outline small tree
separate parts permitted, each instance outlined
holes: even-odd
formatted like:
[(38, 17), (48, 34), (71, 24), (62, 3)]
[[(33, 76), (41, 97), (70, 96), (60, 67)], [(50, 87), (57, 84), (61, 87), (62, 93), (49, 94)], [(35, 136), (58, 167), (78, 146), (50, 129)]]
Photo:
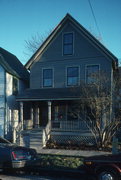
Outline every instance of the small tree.
[(113, 137), (120, 123), (120, 121), (119, 116), (115, 116), (115, 110), (113, 104), (114, 104), (114, 100), (113, 96), (114, 92), (118, 92), (115, 87), (111, 85), (111, 81), (108, 77), (105, 72), (100, 72), (100, 76), (99, 77), (99, 73), (95, 73), (91, 74), (91, 78), (92, 82), (88, 84), (86, 84), (82, 82), (79, 84), (81, 84), (79, 88), (80, 94), (80, 100), (76, 101), (73, 106), (71, 112), (72, 116), (78, 116), (78, 120), (79, 119), (84, 122), (89, 130), (92, 134), (95, 140), (96, 144), (98, 148), (107, 147), (108, 144), (111, 143)]

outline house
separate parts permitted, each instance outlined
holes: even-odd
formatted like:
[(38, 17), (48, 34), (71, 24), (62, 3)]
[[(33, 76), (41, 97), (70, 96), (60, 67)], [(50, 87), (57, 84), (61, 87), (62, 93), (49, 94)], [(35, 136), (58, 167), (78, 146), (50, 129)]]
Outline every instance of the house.
[(114, 71), (117, 69), (117, 58), (106, 48), (93, 36), (83, 27), (69, 14), (67, 14), (58, 25), (47, 38), (26, 64), (25, 66), (30, 72), (30, 88), (25, 90), (23, 93), (17, 96), (17, 100), (21, 105), (21, 120), (23, 131), (21, 131), (21, 143), (22, 143), (28, 146), (35, 147), (38, 149), (41, 145), (44, 146), (49, 138), (53, 141), (60, 143), (67, 143), (70, 141), (77, 142), (83, 141), (88, 142), (93, 141), (92, 135), (88, 130), (84, 123), (77, 118), (77, 119), (70, 117), (68, 113), (70, 107), (74, 100), (76, 100), (80, 98), (78, 91), (74, 92), (71, 89), (75, 87), (78, 89), (81, 81), (87, 82), (91, 81), (88, 75), (89, 72), (99, 72), (100, 69), (106, 72), (110, 79), (110, 85), (112, 84)]
[(27, 86), (29, 83), (29, 73), (17, 58), (17, 57), (12, 54), (4, 49), (2, 48), (0, 48), (0, 136), (7, 138), (8, 140), (15, 141), (13, 134), (14, 128), (18, 125), (19, 119), (19, 104), (17, 103), (15, 98), (17, 94), (21, 93)]

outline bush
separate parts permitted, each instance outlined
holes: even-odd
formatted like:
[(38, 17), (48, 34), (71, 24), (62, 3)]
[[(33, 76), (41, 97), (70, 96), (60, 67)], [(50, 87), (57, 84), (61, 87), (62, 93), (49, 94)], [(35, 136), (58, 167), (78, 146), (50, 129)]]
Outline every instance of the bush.
[(61, 156), (63, 155), (51, 155), (39, 154), (38, 157), (39, 157), (40, 165), (42, 168), (57, 168), (61, 169), (59, 168), (63, 169), (61, 168), (66, 169), (79, 169), (80, 167), (83, 163), (83, 158), (79, 157)]

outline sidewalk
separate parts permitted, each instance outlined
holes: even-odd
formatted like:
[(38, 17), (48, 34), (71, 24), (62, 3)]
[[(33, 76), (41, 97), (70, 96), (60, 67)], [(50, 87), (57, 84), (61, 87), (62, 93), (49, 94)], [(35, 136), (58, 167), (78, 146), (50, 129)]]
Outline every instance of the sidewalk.
[(55, 155), (53, 154), (57, 155), (61, 155), (76, 156), (82, 156), (87, 157), (97, 155), (102, 155), (111, 154), (111, 152), (98, 151), (94, 151), (92, 150), (88, 151), (84, 150), (86, 151), (82, 150), (71, 150), (57, 149), (41, 149), (40, 153), (43, 154), (51, 154)]

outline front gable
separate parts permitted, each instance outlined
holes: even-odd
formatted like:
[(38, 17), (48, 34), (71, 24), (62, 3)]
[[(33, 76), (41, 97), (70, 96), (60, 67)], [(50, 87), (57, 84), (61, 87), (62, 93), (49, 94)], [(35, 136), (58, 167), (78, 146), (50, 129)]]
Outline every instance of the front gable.
[[(54, 30), (40, 47), (25, 65), (27, 69), (31, 69), (32, 65), (39, 61), (44, 62), (51, 61), (55, 61), (69, 59), (78, 58), (82, 59), (96, 57), (106, 57), (112, 63), (116, 65), (117, 64), (117, 60), (115, 56), (110, 52), (95, 38), (84, 28), (74, 19), (68, 14), (67, 14), (63, 20), (60, 23)], [(71, 56), (63, 55), (63, 35), (66, 33), (71, 33), (69, 32), (73, 33), (73, 53)]]
[[(100, 56), (104, 56), (102, 52), (89, 41), (83, 34), (83, 33), (76, 28), (70, 23), (68, 22), (58, 33), (52, 40), (50, 43), (39, 56), (37, 61), (45, 62), (49, 61), (56, 61), (68, 59), (78, 58), (82, 59), (83, 58), (96, 57)], [(70, 55), (64, 55), (63, 50), (64, 49), (63, 38), (65, 34), (69, 34), (69, 33), (73, 34), (73, 53)]]

